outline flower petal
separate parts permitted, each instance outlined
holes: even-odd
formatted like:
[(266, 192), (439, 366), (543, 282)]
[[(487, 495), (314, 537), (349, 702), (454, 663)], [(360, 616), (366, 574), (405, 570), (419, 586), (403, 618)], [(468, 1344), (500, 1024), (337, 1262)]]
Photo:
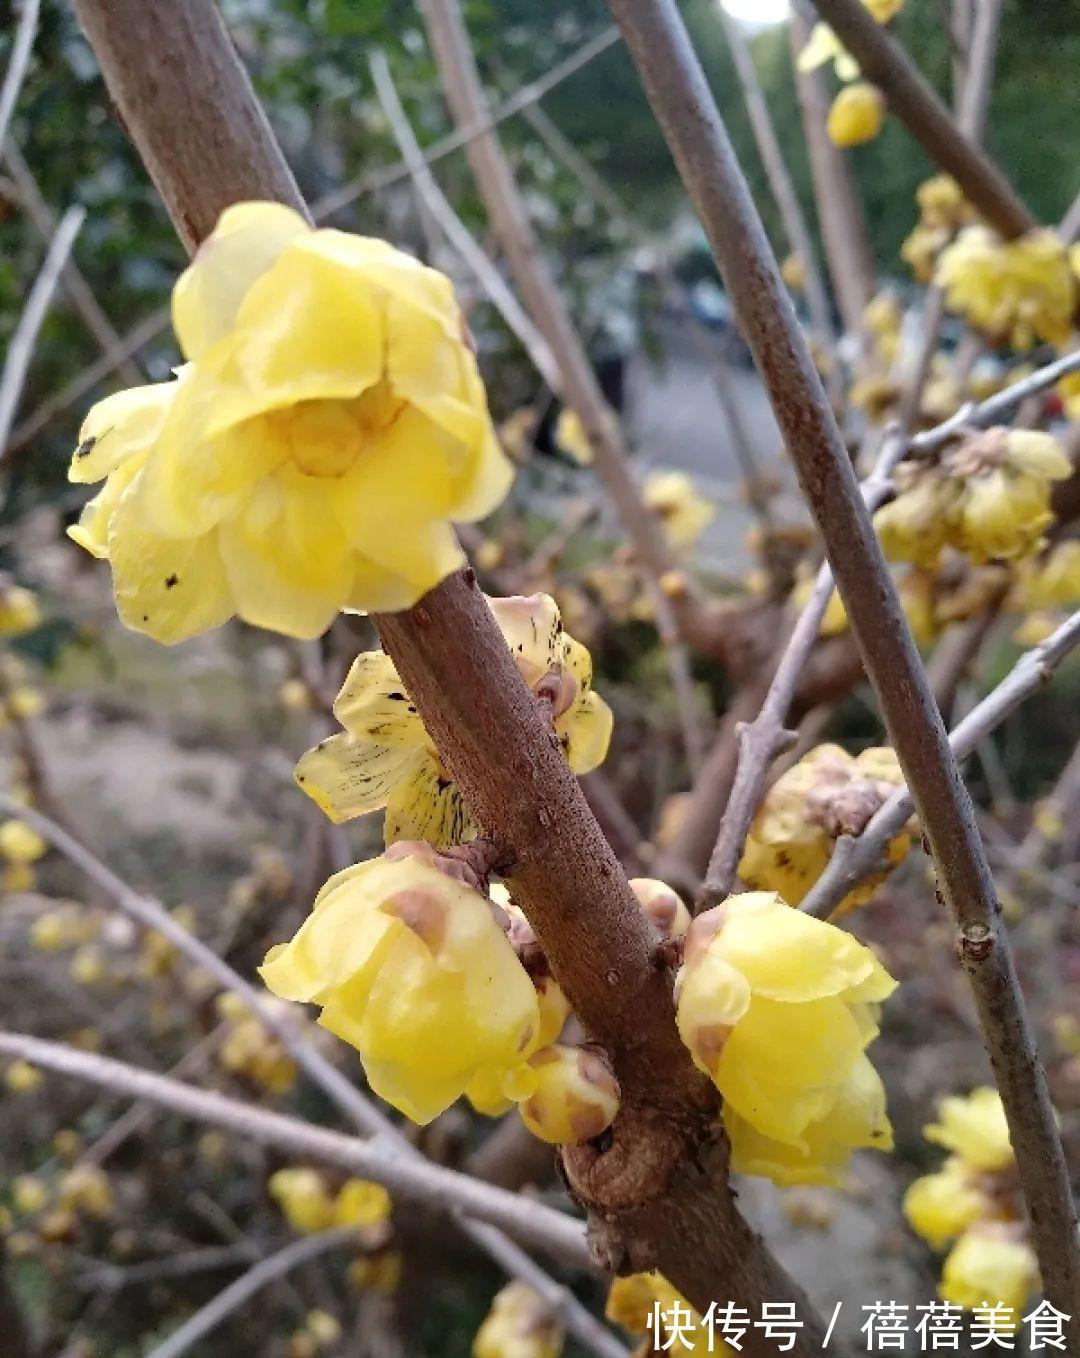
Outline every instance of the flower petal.
[(568, 763), (575, 773), (584, 774), (600, 765), (606, 757), (613, 727), (613, 715), (607, 703), (597, 693), (589, 692), (578, 699), (556, 723), (557, 732), (564, 743)]
[(333, 706), (334, 715), (350, 734), (358, 739), (371, 738), (386, 746), (416, 748), (426, 744), (426, 736), (422, 722), (403, 687), (392, 659), (382, 651), (366, 651), (359, 654), (353, 662)]
[(338, 734), (327, 738), (305, 753), (297, 763), (295, 775), (297, 783), (332, 821), (339, 823), (383, 807), (394, 789), (424, 756), (422, 749), (384, 745), (373, 742), (355, 740), (348, 734)]
[(387, 799), (383, 838), (388, 845), (401, 840), (423, 840), (438, 847), (448, 847), (473, 837), (476, 831), (456, 785), (445, 776), (434, 759), (428, 756), (417, 764), (409, 775), (397, 784)]
[(172, 403), (184, 383), (182, 379), (137, 387), (117, 392), (93, 405), (80, 429), (79, 443), (69, 469), (69, 480), (78, 483), (93, 483), (107, 476), (129, 458), (146, 452), (158, 436)]

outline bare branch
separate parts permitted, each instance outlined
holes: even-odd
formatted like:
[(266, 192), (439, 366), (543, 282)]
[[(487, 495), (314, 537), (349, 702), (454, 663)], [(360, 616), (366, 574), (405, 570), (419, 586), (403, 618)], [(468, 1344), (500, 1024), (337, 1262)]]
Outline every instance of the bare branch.
[(1037, 224), (1000, 170), (957, 126), (946, 107), (900, 45), (859, 0), (814, 0), (818, 11), (858, 63), (862, 74), (884, 92), (891, 112), (900, 119), (933, 162), (955, 179), (970, 202), (1005, 239), (1013, 239), (1032, 229)]
[(507, 1230), (513, 1237), (547, 1252), (554, 1258), (578, 1268), (592, 1269), (581, 1223), (568, 1215), (409, 1154), (380, 1137), (362, 1140), (270, 1111), (108, 1058), (21, 1034), (0, 1031), (0, 1053), (141, 1101), (153, 1103), (187, 1118), (213, 1125), (302, 1159), (328, 1164), (383, 1184), (394, 1197), (451, 1212), (459, 1211)]
[(4, 453), (38, 335), (50, 307), (61, 273), (85, 218), (85, 209), (77, 206), (68, 209), (56, 230), (11, 338), (0, 379), (0, 458)]
[[(960, 956), (975, 994), (982, 1030), (1004, 1103), (1047, 1297), (1070, 1317), (1080, 1312), (1080, 1257), (1070, 1183), (1059, 1134), (974, 813), (849, 458), (824, 395), (723, 124), (674, 0), (608, 0), (703, 224), (820, 531), (865, 665), (929, 840), (944, 897), (964, 942)], [(841, 0), (820, 0), (822, 11), (833, 15)], [(851, 0), (877, 34), (880, 30), (858, 0)]]
[[(950, 733), (950, 744), (956, 759), (964, 759), (1024, 701), (1048, 682), (1053, 672), (1080, 643), (1080, 612), (1061, 625), (1045, 642), (1022, 655), (1008, 675)], [(852, 889), (881, 868), (885, 860), (887, 844), (905, 825), (913, 813), (913, 799), (906, 787), (894, 793), (869, 822), (858, 838), (840, 837), (827, 868), (801, 903), (802, 910), (819, 917), (827, 916)]]
[(1080, 192), (1074, 199), (1062, 220), (1058, 230), (1059, 235), (1066, 246), (1072, 245), (1080, 234)]
[(0, 149), (6, 140), (10, 124), (22, 85), (27, 73), (37, 29), (40, 0), (22, 0), (21, 10), (8, 65), (0, 92)]

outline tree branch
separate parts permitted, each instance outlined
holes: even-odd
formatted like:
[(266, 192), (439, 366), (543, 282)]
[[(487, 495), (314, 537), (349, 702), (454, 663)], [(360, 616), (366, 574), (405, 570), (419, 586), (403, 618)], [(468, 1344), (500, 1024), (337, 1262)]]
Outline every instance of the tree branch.
[[(1060, 1310), (1074, 1317), (1080, 1312), (1080, 1259), (1069, 1177), (1049, 1096), (974, 813), (848, 456), (818, 379), (712, 95), (673, 0), (608, 0), (707, 234), (744, 335), (752, 351), (827, 550), (856, 640), (927, 835), (945, 900), (967, 945), (961, 951), (1008, 1119), (1047, 1295)], [(852, 0), (877, 34), (878, 28), (858, 0)], [(830, 15), (840, 0), (829, 0)]]
[(891, 112), (900, 119), (933, 162), (953, 177), (980, 214), (1006, 239), (1015, 238), (1034, 228), (1037, 223), (1000, 170), (957, 126), (947, 108), (899, 44), (859, 0), (813, 0), (819, 13), (858, 63), (862, 74), (885, 94)]
[[(950, 732), (950, 745), (958, 761), (966, 758), (1031, 695), (1048, 683), (1054, 671), (1080, 643), (1080, 612), (1065, 622), (1044, 642), (1023, 654), (1008, 675)], [(871, 819), (859, 837), (843, 836), (838, 840), (828, 866), (801, 903), (801, 909), (817, 917), (827, 916), (852, 889), (881, 868), (886, 860), (886, 847), (911, 817), (915, 805), (907, 787), (898, 789)]]
[(21, 1034), (0, 1031), (0, 1053), (126, 1096), (155, 1104), (190, 1119), (216, 1126), (302, 1159), (328, 1164), (383, 1184), (395, 1197), (452, 1212), (459, 1211), (504, 1229), (518, 1239), (550, 1254), (553, 1258), (577, 1268), (592, 1268), (581, 1223), (568, 1215), (415, 1156), (406, 1155), (380, 1137), (362, 1140), (270, 1111), (108, 1058)]
[(40, 0), (22, 0), (21, 10), (8, 64), (0, 91), (0, 148), (4, 144), (22, 85), (27, 73), (37, 29)]

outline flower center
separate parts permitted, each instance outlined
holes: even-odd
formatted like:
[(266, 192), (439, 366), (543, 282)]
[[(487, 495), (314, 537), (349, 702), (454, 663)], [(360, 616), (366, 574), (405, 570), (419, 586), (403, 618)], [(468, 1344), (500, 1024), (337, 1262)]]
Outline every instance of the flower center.
[(407, 404), (394, 396), (387, 382), (382, 381), (353, 400), (319, 400), (305, 401), (267, 414), (276, 435), (285, 444), (289, 456), (300, 471), (309, 476), (324, 478), (341, 477), (352, 468), (366, 441), (385, 431), (396, 419)]

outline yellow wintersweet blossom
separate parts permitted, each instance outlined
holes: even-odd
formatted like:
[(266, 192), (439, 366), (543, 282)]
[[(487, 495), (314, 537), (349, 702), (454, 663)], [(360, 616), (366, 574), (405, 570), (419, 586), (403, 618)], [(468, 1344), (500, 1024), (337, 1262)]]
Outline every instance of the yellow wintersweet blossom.
[(660, 519), (666, 536), (673, 547), (684, 551), (692, 545), (715, 515), (715, 509), (712, 503), (698, 492), (693, 481), (686, 473), (677, 471), (656, 471), (647, 476), (643, 488), (643, 498), (646, 505)]
[(354, 1178), (347, 1180), (339, 1191), (334, 1203), (334, 1221), (337, 1226), (350, 1229), (367, 1230), (383, 1225), (391, 1216), (391, 1201), (387, 1190), (380, 1184), (367, 1180)]
[(1000, 1172), (1013, 1164), (1013, 1154), (1007, 1123), (999, 1092), (990, 1086), (975, 1088), (968, 1096), (949, 1096), (938, 1102), (937, 1121), (924, 1127), (923, 1134), (929, 1142), (947, 1149), (969, 1166), (981, 1172)]
[(91, 408), (68, 474), (77, 483), (106, 482), (70, 533), (76, 542), (111, 564), (118, 611), (124, 624), (166, 643), (177, 642), (237, 617), (295, 637), (318, 637), (339, 610), (394, 610), (408, 607), (464, 561), (450, 522), (480, 520), (503, 499), (513, 473), (493, 434), (483, 386), (450, 281), (384, 242), (329, 229), (313, 230), (297, 213), (276, 203), (250, 202), (229, 207), (173, 290), (173, 323), (186, 362), (174, 381), (118, 392)]
[(1071, 539), (1055, 545), (1043, 558), (1022, 563), (1016, 584), (1010, 595), (1008, 606), (1014, 609), (1049, 609), (1070, 607), (1080, 603), (1080, 539)]
[(28, 589), (14, 584), (4, 579), (0, 584), (0, 635), (11, 636), (20, 635), (35, 629), (42, 621), (40, 610), (36, 596)]
[(874, 523), (886, 555), (892, 560), (909, 561), (923, 568), (934, 567), (946, 545), (966, 554), (977, 565), (996, 560), (1015, 561), (1039, 549), (1053, 517), (1050, 502), (1052, 483), (1069, 477), (1072, 465), (1056, 439), (1044, 432), (996, 427), (971, 436), (949, 449), (936, 465), (920, 462), (901, 463), (894, 475), (899, 495), (875, 514)]
[(562, 1353), (565, 1335), (563, 1327), (549, 1305), (534, 1289), (522, 1282), (515, 1281), (506, 1285), (495, 1296), (488, 1314), (476, 1334), (472, 1346), (473, 1358), (557, 1358)]
[(897, 985), (869, 950), (835, 925), (803, 915), (772, 892), (735, 895), (696, 918), (687, 937), (684, 964), (676, 980), (678, 1029), (695, 1062), (721, 1091), (734, 1171), (763, 1175), (780, 1184), (837, 1182), (853, 1150), (864, 1147), (891, 1149), (892, 1139), (882, 1083), (864, 1051), (877, 1034), (876, 1005), (890, 995)]
[(324, 884), (311, 913), (291, 942), (271, 949), (259, 973), (269, 988), (282, 998), (320, 1005), (320, 1023), (359, 1051), (372, 1090), (416, 1123), (426, 1124), (452, 1104), (481, 1072), (504, 1072), (509, 1080), (533, 1052), (540, 1024), (535, 988), (494, 915), (489, 899), (437, 867), (438, 858), (427, 844), (404, 842), (378, 858), (343, 870)]
[(335, 1223), (334, 1200), (322, 1175), (315, 1169), (304, 1167), (279, 1169), (269, 1180), (268, 1187), (271, 1195), (277, 1203), (289, 1224), (301, 1234), (314, 1234), (330, 1229)]
[(17, 1093), (29, 1092), (39, 1087), (43, 1079), (41, 1071), (36, 1067), (26, 1061), (18, 1060), (8, 1066), (4, 1074), (4, 1082), (11, 1091)]
[(996, 341), (1007, 341), (1014, 350), (1028, 350), (1040, 340), (1063, 345), (1071, 334), (1078, 293), (1077, 284), (1064, 246), (1054, 232), (1039, 228), (1014, 241), (1004, 241), (988, 227), (975, 225), (966, 227), (940, 255), (934, 282), (945, 291), (947, 306)]
[(575, 1047), (553, 1044), (537, 1052), (528, 1062), (535, 1081), (530, 1095), (519, 1103), (519, 1112), (527, 1128), (539, 1139), (552, 1144), (572, 1144), (596, 1138), (611, 1125), (618, 1111), (620, 1095), (619, 1086), (605, 1059), (590, 1047)]
[(956, 228), (969, 222), (974, 215), (973, 209), (958, 184), (950, 175), (936, 174), (919, 185), (916, 191), (916, 198), (922, 223), (928, 227), (944, 227)]
[[(421, 719), (388, 656), (378, 651), (357, 656), (333, 707), (346, 732), (325, 739), (301, 758), (296, 769), (297, 784), (337, 823), (385, 807), (384, 837), (387, 845), (402, 839), (422, 839), (443, 848), (471, 837), (476, 833), (459, 791), (442, 766)], [(607, 704), (591, 690), (592, 664), (588, 650), (563, 631), (559, 609), (549, 596), (541, 594), (488, 600), (526, 685), (549, 705), (554, 732), (573, 771), (583, 774), (603, 762), (610, 739), (613, 718)]]
[(927, 1241), (932, 1248), (940, 1250), (976, 1222), (993, 1214), (993, 1202), (979, 1184), (979, 1176), (957, 1156), (951, 1156), (939, 1172), (917, 1178), (910, 1186), (903, 1199), (903, 1212), (913, 1230)]
[[(693, 1354), (710, 1353), (730, 1354), (733, 1350), (722, 1340), (717, 1338), (713, 1329), (705, 1324), (701, 1316), (661, 1273), (655, 1272), (636, 1273), (614, 1278), (610, 1286), (604, 1316), (634, 1335), (651, 1336), (653, 1351), (662, 1351), (676, 1358), (692, 1358)], [(658, 1318), (663, 1334), (657, 1335), (653, 1329), (654, 1317)]]
[(970, 1310), (989, 1304), (1002, 1303), (1012, 1315), (1001, 1315), (995, 1327), (1000, 1333), (1009, 1333), (1018, 1328), (1027, 1301), (1039, 1284), (1037, 1259), (1030, 1245), (1018, 1235), (1016, 1226), (990, 1224), (970, 1229), (964, 1233), (945, 1260), (938, 1291), (942, 1299)]
[(807, 42), (800, 53), (796, 65), (800, 72), (810, 72), (832, 62), (837, 76), (842, 82), (856, 79), (859, 74), (858, 64), (842, 45), (834, 30), (823, 22), (819, 21), (814, 25)]
[(645, 915), (664, 939), (683, 939), (689, 930), (692, 920), (689, 910), (679, 895), (663, 881), (650, 878), (632, 878), (629, 884)]
[(566, 407), (561, 410), (555, 426), (554, 439), (559, 448), (577, 464), (583, 466), (591, 465), (594, 458), (593, 448), (579, 416), (576, 411)]
[(785, 258), (781, 266), (781, 277), (788, 288), (794, 291), (801, 291), (805, 289), (807, 281), (807, 272), (805, 262), (800, 254), (791, 251)]
[(21, 820), (11, 819), (0, 824), (0, 856), (8, 862), (17, 865), (29, 865), (43, 857), (49, 847), (41, 835)]
[(900, 256), (909, 266), (916, 281), (927, 286), (932, 281), (941, 252), (952, 240), (952, 231), (946, 227), (935, 227), (919, 223), (912, 230), (901, 245)]
[(838, 147), (849, 147), (863, 144), (876, 138), (883, 126), (886, 107), (884, 97), (878, 89), (867, 81), (859, 81), (846, 86), (838, 92), (829, 110), (826, 126), (829, 138)]
[[(742, 880), (754, 889), (778, 892), (790, 906), (797, 906), (824, 871), (840, 835), (859, 835), (874, 814), (904, 781), (894, 751), (883, 747), (867, 749), (854, 758), (836, 744), (819, 745), (778, 779), (768, 792), (751, 825), (738, 871)], [(841, 914), (869, 900), (886, 875), (885, 871), (874, 874), (845, 897), (835, 912)], [(902, 861), (910, 849), (910, 834), (905, 830), (890, 841), (886, 855), (893, 866)]]
[(75, 1165), (62, 1176), (58, 1184), (58, 1199), (61, 1206), (100, 1220), (107, 1218), (112, 1212), (114, 1204), (113, 1192), (108, 1176), (100, 1166), (90, 1161), (84, 1161)]

